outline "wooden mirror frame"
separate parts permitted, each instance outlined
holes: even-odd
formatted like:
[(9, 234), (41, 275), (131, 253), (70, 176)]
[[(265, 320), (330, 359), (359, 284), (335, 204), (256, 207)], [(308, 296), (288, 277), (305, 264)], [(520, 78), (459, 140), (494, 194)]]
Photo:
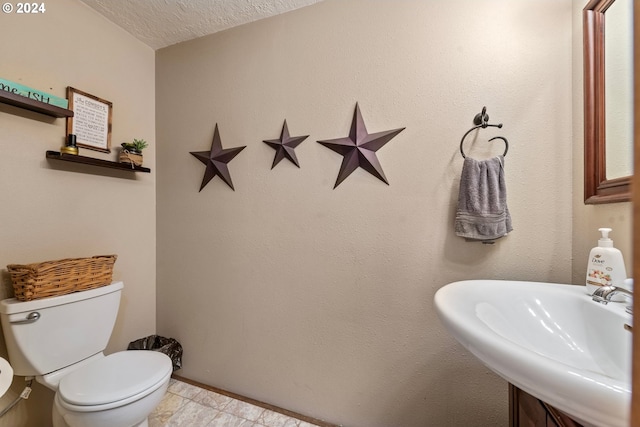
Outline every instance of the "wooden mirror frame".
[(617, 178), (608, 180), (606, 176), (605, 89), (605, 49), (604, 45), (605, 27), (605, 18), (604, 13), (615, 0), (590, 0), (583, 10), (584, 103), (584, 161), (585, 190), (584, 199), (585, 204), (597, 204), (631, 201), (631, 176)]

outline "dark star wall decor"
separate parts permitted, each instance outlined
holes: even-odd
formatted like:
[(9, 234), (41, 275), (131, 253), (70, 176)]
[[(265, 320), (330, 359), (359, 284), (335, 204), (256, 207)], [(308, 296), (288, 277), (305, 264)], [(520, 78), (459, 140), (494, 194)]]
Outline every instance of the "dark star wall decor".
[(223, 149), (222, 146), (217, 123), (215, 124), (214, 135), (210, 151), (189, 152), (199, 160), (206, 165), (205, 173), (201, 184), (200, 191), (217, 175), (235, 192), (227, 164), (245, 148), (246, 146)]
[(299, 169), (300, 167), (295, 152), (295, 148), (306, 139), (310, 135), (292, 137), (290, 136), (286, 120), (285, 119), (279, 140), (264, 140), (262, 141), (276, 150), (275, 157), (271, 169), (272, 169), (285, 157), (295, 164)]
[(348, 137), (328, 140), (316, 141), (319, 143), (342, 155), (343, 159), (334, 189), (355, 170), (359, 167), (361, 167), (384, 182), (389, 185), (375, 153), (388, 142), (406, 128), (402, 128), (369, 134), (364, 123), (358, 104), (356, 104), (350, 132)]

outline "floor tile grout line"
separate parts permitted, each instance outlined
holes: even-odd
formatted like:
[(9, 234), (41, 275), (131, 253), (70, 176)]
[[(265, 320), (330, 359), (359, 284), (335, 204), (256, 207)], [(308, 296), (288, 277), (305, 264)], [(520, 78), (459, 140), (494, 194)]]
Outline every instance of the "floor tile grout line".
[(167, 391), (167, 393), (170, 393), (182, 399), (179, 405), (172, 414), (171, 416), (182, 409), (186, 404), (189, 399), (185, 397), (173, 392)]

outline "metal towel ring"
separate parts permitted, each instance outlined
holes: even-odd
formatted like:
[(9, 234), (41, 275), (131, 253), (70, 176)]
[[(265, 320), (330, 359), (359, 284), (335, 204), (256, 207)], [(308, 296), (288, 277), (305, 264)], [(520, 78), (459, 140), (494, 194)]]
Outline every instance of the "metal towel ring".
[[(464, 140), (468, 134), (474, 130), (479, 128), (492, 127), (496, 127), (501, 128), (502, 124), (495, 125), (489, 124), (479, 125), (472, 128), (464, 134), (461, 140), (460, 145), (460, 151), (463, 158), (467, 158), (463, 150), (463, 146)], [(505, 150), (502, 156), (506, 156), (509, 146), (507, 139), (501, 136), (497, 136), (488, 140), (492, 141), (496, 139), (500, 139), (504, 141), (505, 145)]]

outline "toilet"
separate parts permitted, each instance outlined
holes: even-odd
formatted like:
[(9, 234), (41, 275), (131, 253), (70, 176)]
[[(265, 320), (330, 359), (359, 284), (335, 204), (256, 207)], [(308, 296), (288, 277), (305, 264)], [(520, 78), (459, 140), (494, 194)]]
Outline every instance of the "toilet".
[(163, 353), (140, 350), (122, 351), (105, 356), (103, 352), (106, 347), (115, 324), (123, 286), (123, 282), (115, 282), (107, 286), (70, 294), (23, 302), (14, 298), (0, 301), (0, 317), (9, 357), (15, 375), (35, 378), (39, 382), (55, 392), (52, 415), (53, 427), (148, 427), (147, 417), (161, 401), (167, 389), (172, 371), (172, 360)]

